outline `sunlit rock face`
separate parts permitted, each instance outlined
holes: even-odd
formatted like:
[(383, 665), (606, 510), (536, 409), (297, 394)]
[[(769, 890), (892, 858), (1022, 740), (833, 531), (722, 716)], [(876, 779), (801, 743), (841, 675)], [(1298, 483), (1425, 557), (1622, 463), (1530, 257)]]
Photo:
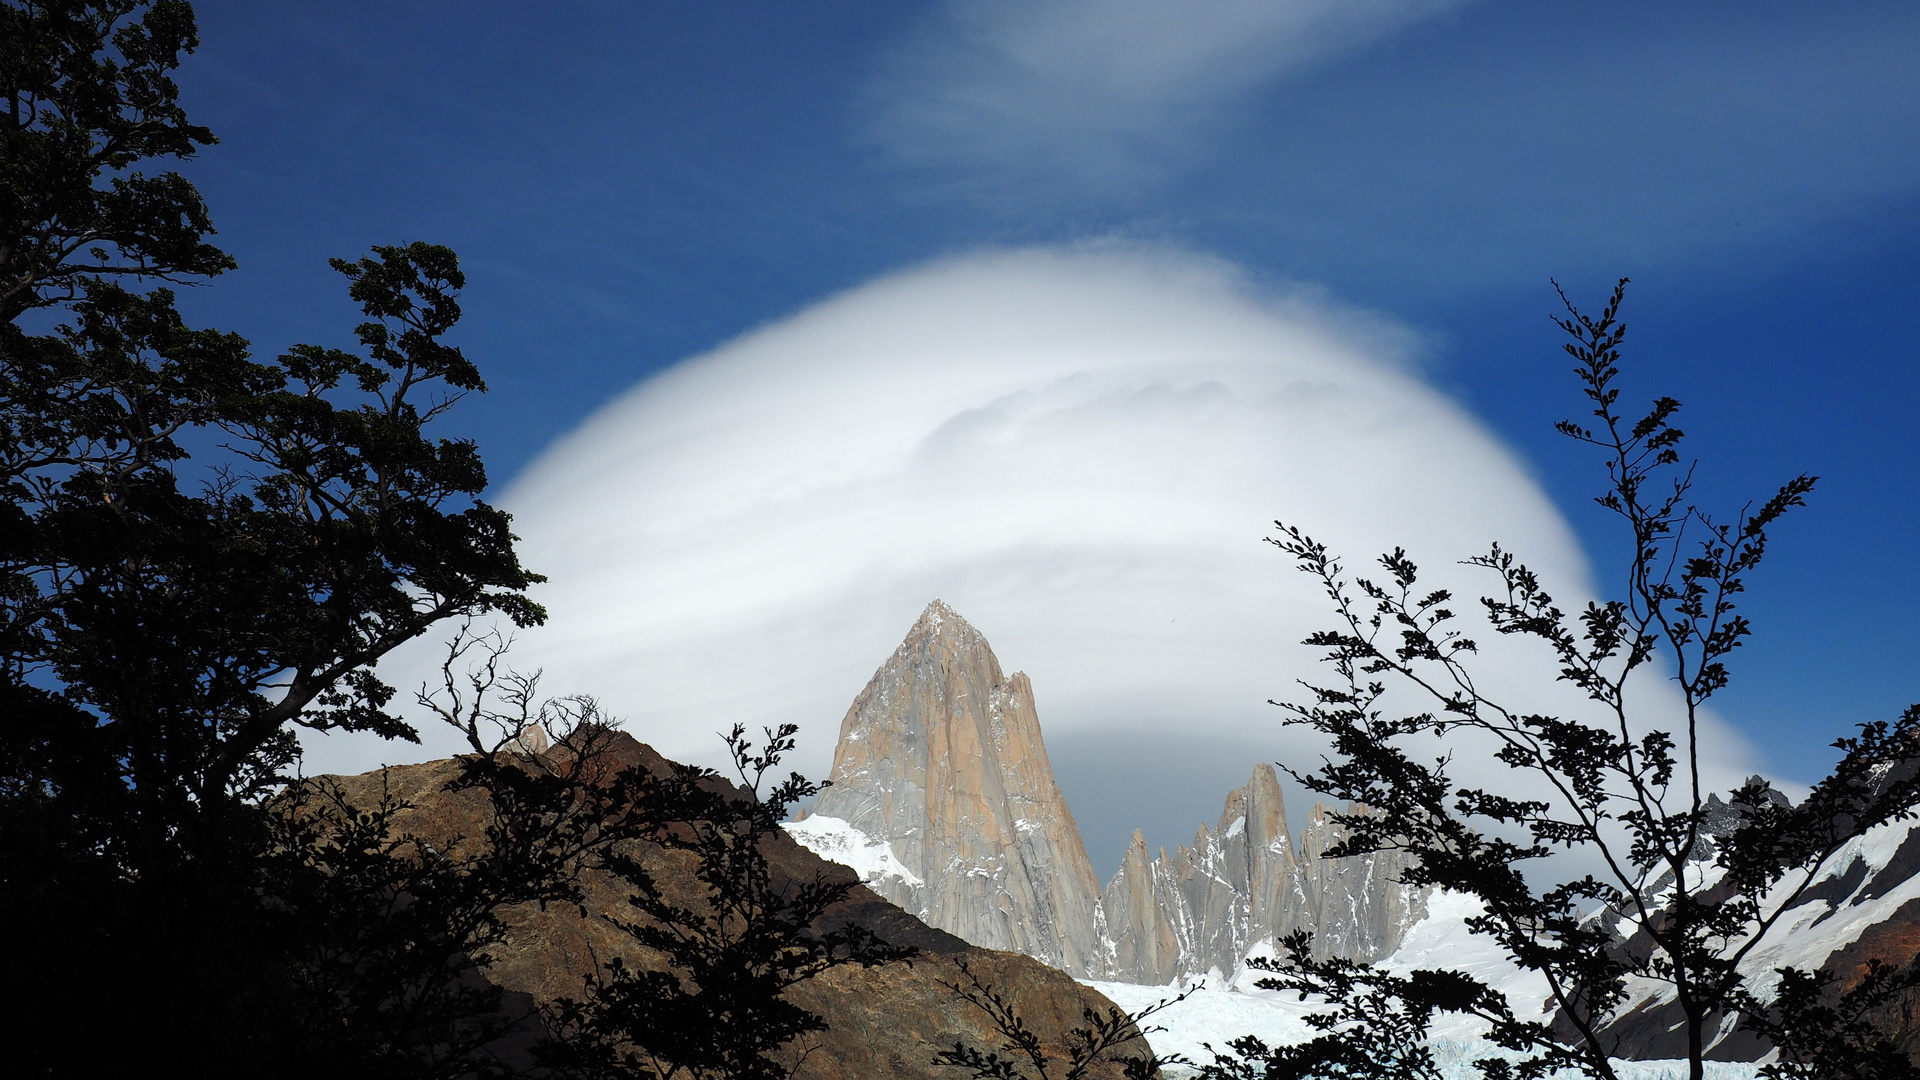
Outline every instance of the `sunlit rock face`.
[(843, 721), (829, 786), (816, 803), (814, 814), (841, 819), (864, 835), (887, 840), (906, 874), (881, 875), (869, 882), (876, 891), (924, 920), (980, 946), (1021, 952), (1076, 974), (1097, 970), (1096, 918), (1100, 889), (1076, 826), (1055, 781), (1042, 741), (1030, 683), (1023, 673), (1006, 677), (984, 636), (936, 599), (856, 699)]
[(826, 856), (857, 866), (872, 889), (929, 923), (980, 946), (1022, 952), (1083, 978), (1158, 984), (1215, 970), (1231, 974), (1254, 947), (1302, 927), (1315, 932), (1316, 952), (1372, 961), (1389, 953), (1424, 910), (1422, 898), (1397, 883), (1401, 864), (1390, 854), (1333, 860), (1318, 858), (1340, 838), (1328, 810), (1315, 806), (1296, 852), (1275, 771), (1262, 763), (1245, 786), (1230, 793), (1215, 827), (1201, 826), (1192, 844), (1151, 859), (1139, 832), (1111, 883), (1102, 892), (1048, 763), (1029, 680), (1023, 673), (1005, 676), (986, 638), (946, 605), (935, 600), (854, 702), (844, 719), (829, 785), (807, 820), (789, 827), (796, 839)]

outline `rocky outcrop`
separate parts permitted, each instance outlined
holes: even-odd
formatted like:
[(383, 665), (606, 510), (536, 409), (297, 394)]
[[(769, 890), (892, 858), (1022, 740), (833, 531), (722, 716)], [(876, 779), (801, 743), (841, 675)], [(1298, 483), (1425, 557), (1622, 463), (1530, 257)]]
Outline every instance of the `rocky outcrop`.
[(1404, 859), (1393, 852), (1328, 860), (1320, 855), (1338, 843), (1341, 834), (1330, 809), (1315, 805), (1295, 852), (1275, 771), (1263, 762), (1245, 786), (1230, 793), (1215, 827), (1201, 826), (1192, 843), (1150, 861), (1142, 835), (1137, 831), (1120, 869), (1103, 893), (1101, 909), (1107, 946), (1103, 979), (1157, 985), (1214, 971), (1231, 975), (1253, 948), (1300, 929), (1313, 932), (1315, 953), (1369, 961), (1383, 958), (1397, 946), (1408, 927), (1425, 915), (1424, 894), (1398, 883)]
[[(960, 999), (946, 984), (964, 982), (959, 963), (1010, 999), (1050, 1053), (1062, 1052), (1087, 1007), (1104, 1013), (1112, 1003), (1063, 973), (1018, 954), (985, 950), (928, 926), (862, 887), (825, 917), (825, 922), (864, 925), (883, 940), (920, 950), (910, 962), (835, 968), (788, 991), (791, 1000), (825, 1020), (828, 1027), (794, 1048), (795, 1080), (839, 1080), (881, 1076), (923, 1080), (951, 1080), (954, 1069), (934, 1064), (935, 1054), (961, 1043), (988, 1051), (1006, 1041), (978, 1008)], [(508, 991), (508, 1006), (526, 1028), (516, 1043), (493, 1048), (515, 1065), (541, 1029), (537, 1006), (563, 996), (580, 996), (584, 977), (614, 957), (644, 969), (658, 963), (612, 920), (635, 917), (625, 900), (631, 886), (604, 872), (586, 870), (581, 877), (583, 904), (520, 905), (504, 911), (508, 938), (488, 951), (493, 958), (484, 976)], [(394, 826), (444, 850), (462, 849), (487, 833), (487, 800), (479, 791), (448, 789), (460, 773), (458, 761), (438, 761), (332, 780), (352, 805), (373, 806), (385, 796), (408, 804)], [(842, 879), (851, 871), (816, 856), (781, 833), (763, 849), (776, 883)], [(674, 902), (698, 904), (701, 892), (688, 854), (643, 846), (636, 853), (657, 884)], [(670, 765), (650, 748), (621, 735), (609, 754), (610, 764), (663, 771)], [(1091, 1075), (1107, 1080), (1120, 1080), (1121, 1066), (1103, 1060)]]
[(1292, 903), (1299, 876), (1278, 782), (1270, 765), (1261, 765), (1247, 785), (1230, 793), (1216, 827), (1200, 826), (1190, 846), (1181, 846), (1150, 861), (1142, 835), (1137, 830), (1120, 868), (1103, 893), (1102, 910), (1109, 947), (1104, 979), (1158, 985), (1213, 969), (1232, 973), (1255, 942), (1270, 940)]
[(901, 644), (857, 697), (843, 720), (828, 787), (812, 810), (820, 817), (837, 819), (864, 836), (886, 840), (903, 872), (870, 878), (869, 887), (927, 922), (981, 947), (1019, 951), (1076, 975), (1100, 969), (1096, 925), (1100, 888), (1072, 817), (1055, 782), (1041, 736), (1030, 681), (1021, 673), (1005, 676), (985, 637), (938, 599), (927, 607)]
[(1024, 673), (1006, 677), (984, 636), (936, 599), (857, 698), (842, 723), (829, 787), (792, 833), (816, 852), (859, 868), (868, 886), (930, 924), (979, 945), (1022, 952), (1080, 977), (1160, 985), (1181, 977), (1236, 970), (1251, 948), (1300, 927), (1312, 930), (1321, 953), (1371, 961), (1387, 954), (1423, 909), (1419, 897), (1398, 884), (1399, 865), (1392, 854), (1334, 860), (1318, 858), (1339, 839), (1329, 812), (1316, 806), (1296, 852), (1273, 767), (1258, 766), (1247, 785), (1229, 794), (1217, 825), (1199, 828), (1192, 844), (1151, 857), (1139, 832), (1109, 886), (1101, 890), (1046, 757), (1030, 684)]

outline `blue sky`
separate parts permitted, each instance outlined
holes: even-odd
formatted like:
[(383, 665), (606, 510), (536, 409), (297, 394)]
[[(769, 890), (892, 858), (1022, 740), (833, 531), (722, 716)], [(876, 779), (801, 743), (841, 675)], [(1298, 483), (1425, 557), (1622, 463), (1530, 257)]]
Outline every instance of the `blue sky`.
[(1677, 396), (1710, 506), (1760, 497), (1799, 470), (1823, 477), (1810, 507), (1784, 526), (1747, 600), (1757, 631), (1720, 706), (1783, 777), (1814, 780), (1845, 724), (1890, 716), (1920, 696), (1920, 543), (1920, 355), (1909, 326), (1920, 291), (1920, 13), (1914, 4), (1401, 2), (1180, 5), (1134, 3), (506, 4), (298, 4), (254, 0), (198, 3), (204, 45), (180, 73), (189, 112), (224, 140), (189, 166), (240, 269), (188, 298), (191, 313), (274, 351), (294, 341), (344, 342), (353, 316), (323, 260), (418, 238), (453, 245), (470, 274), (462, 341), (494, 391), (460, 410), (451, 427), (479, 439), (499, 483), (621, 391), (678, 360), (891, 270), (985, 247), (1119, 240), (1224, 257), (1265, 281), (1307, 286), (1400, 321), (1422, 335), (1424, 373), (1527, 461), (1604, 573), (1618, 538), (1588, 501), (1597, 473), (1550, 425), (1577, 408), (1557, 345), (1550, 276), (1596, 307), (1614, 278), (1630, 275), (1628, 396)]

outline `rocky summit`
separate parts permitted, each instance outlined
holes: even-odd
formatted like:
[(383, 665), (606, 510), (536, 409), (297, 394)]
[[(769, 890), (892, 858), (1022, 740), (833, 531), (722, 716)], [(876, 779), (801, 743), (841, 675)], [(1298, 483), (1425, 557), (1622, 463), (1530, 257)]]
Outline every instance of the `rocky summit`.
[(899, 870), (868, 876), (868, 886), (913, 914), (980, 947), (1021, 952), (1073, 974), (1097, 971), (1101, 954), (1096, 932), (1100, 892), (1090, 860), (1048, 762), (1029, 681), (1022, 672), (1006, 677), (985, 637), (938, 599), (927, 607), (904, 640), (857, 697), (842, 722), (829, 786), (814, 806), (813, 836), (833, 821), (889, 847)]
[(1022, 672), (1006, 676), (985, 637), (944, 603), (934, 600), (854, 702), (843, 720), (829, 786), (808, 819), (789, 828), (797, 840), (823, 856), (855, 867), (872, 889), (931, 924), (980, 946), (1021, 952), (1082, 978), (1151, 984), (1238, 967), (1251, 949), (1298, 928), (1312, 929), (1320, 952), (1369, 961), (1390, 953), (1423, 910), (1422, 897), (1399, 885), (1395, 855), (1321, 859), (1339, 836), (1329, 810), (1316, 806), (1296, 852), (1274, 770), (1263, 763), (1246, 786), (1229, 794), (1217, 825), (1199, 828), (1192, 845), (1151, 858), (1139, 833), (1115, 877), (1102, 891), (1047, 759), (1030, 682)]

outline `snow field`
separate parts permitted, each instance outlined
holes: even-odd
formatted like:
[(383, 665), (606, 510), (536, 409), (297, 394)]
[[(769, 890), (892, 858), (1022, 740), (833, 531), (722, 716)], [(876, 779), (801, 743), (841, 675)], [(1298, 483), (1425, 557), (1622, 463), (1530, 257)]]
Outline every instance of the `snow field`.
[[(1157, 1055), (1178, 1054), (1203, 1065), (1214, 1060), (1204, 1044), (1224, 1050), (1228, 1042), (1243, 1035), (1254, 1035), (1271, 1045), (1304, 1042), (1316, 1034), (1302, 1018), (1318, 1006), (1299, 1002), (1289, 993), (1206, 986), (1147, 1020), (1165, 1030), (1148, 1033), (1147, 1041)], [(1482, 1039), (1436, 1037), (1430, 1045), (1446, 1080), (1477, 1080), (1482, 1075), (1472, 1062), (1489, 1057), (1517, 1057)], [(1087, 982), (1124, 1010), (1134, 1012), (1179, 993), (1178, 986), (1153, 987), (1119, 983)], [(1620, 1080), (1682, 1080), (1687, 1074), (1686, 1063), (1675, 1060), (1625, 1061), (1616, 1059), (1614, 1065)], [(1707, 1080), (1756, 1080), (1758, 1066), (1750, 1063), (1714, 1063), (1706, 1065)], [(1193, 1069), (1171, 1068), (1166, 1071), (1170, 1079), (1192, 1075)], [(1565, 1073), (1567, 1080), (1579, 1074)]]
[[(1251, 1034), (1274, 1046), (1308, 1041), (1317, 1034), (1303, 1019), (1320, 1007), (1291, 993), (1258, 989), (1263, 972), (1244, 968), (1229, 980), (1215, 972), (1187, 997), (1146, 1021), (1165, 1029), (1146, 1036), (1155, 1054), (1178, 1054), (1201, 1064), (1213, 1061), (1205, 1043), (1224, 1050), (1227, 1041)], [(1429, 898), (1426, 917), (1409, 929), (1400, 947), (1379, 966), (1399, 973), (1419, 968), (1460, 970), (1505, 993), (1518, 1016), (1545, 1020), (1550, 1012), (1543, 976), (1516, 968), (1492, 940), (1469, 932), (1464, 921), (1480, 911), (1478, 899), (1443, 891)], [(1516, 1056), (1483, 1039), (1484, 1023), (1460, 1016), (1441, 1016), (1434, 1025), (1432, 1047), (1446, 1080), (1477, 1080), (1476, 1059)], [(1124, 983), (1088, 982), (1124, 1010), (1134, 1012), (1179, 994), (1180, 986), (1140, 986)], [(1686, 1064), (1678, 1060), (1614, 1061), (1620, 1080), (1679, 1080), (1687, 1075)], [(1755, 1080), (1758, 1065), (1748, 1063), (1708, 1063), (1707, 1080)], [(1271, 955), (1270, 944), (1256, 949), (1252, 955)], [(1169, 1070), (1169, 1076), (1191, 1075), (1190, 1071)]]

